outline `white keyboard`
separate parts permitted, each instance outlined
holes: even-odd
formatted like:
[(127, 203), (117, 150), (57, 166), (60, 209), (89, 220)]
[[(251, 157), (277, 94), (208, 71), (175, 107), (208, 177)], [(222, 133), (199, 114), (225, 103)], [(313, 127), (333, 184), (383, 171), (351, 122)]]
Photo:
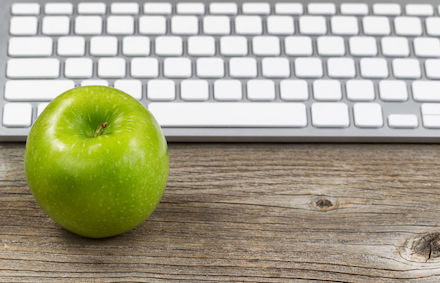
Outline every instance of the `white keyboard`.
[(346, 1), (222, 2), (210, 1), (200, 2), (176, 1), (156, 2), (134, 1), (38, 1), (2, 0), (0, 4), (0, 90), (0, 140), (18, 141), (25, 139), (33, 123), (49, 102), (63, 92), (74, 87), (89, 85), (105, 85), (121, 89), (140, 101), (154, 114), (169, 141), (333, 141), (440, 142), (440, 3), (436, 1), (408, 1), (372, 2)]

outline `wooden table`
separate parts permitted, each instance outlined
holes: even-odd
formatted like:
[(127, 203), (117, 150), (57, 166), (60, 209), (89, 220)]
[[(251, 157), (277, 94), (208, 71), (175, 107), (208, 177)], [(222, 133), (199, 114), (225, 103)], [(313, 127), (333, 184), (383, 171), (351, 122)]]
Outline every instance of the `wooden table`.
[(42, 212), (27, 188), (23, 168), (24, 144), (5, 144), (0, 144), (0, 282), (13, 281), (163, 281), (242, 281), (283, 282), (304, 279), (359, 282), (364, 281), (378, 282), (402, 279), (431, 282), (440, 281), (440, 145), (270, 144), (170, 144), (171, 165), (169, 183), (162, 201), (152, 216), (139, 227), (123, 235), (103, 240), (93, 240), (79, 237), (62, 229)]

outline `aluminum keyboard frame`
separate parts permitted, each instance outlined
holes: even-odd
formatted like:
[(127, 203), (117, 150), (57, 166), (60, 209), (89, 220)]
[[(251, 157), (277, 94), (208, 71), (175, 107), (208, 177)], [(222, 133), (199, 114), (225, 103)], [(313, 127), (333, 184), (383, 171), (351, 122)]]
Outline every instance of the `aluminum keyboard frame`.
[[(276, 142), (422, 142), (435, 143), (440, 142), (440, 129), (427, 129), (422, 126), (420, 107), (421, 103), (414, 102), (409, 88), (410, 99), (406, 102), (393, 103), (380, 101), (377, 96), (373, 102), (377, 102), (383, 106), (384, 119), (396, 109), (412, 111), (412, 113), (417, 113), (419, 121), (419, 127), (415, 129), (390, 129), (385, 121), (383, 128), (375, 129), (360, 129), (353, 125), (353, 114), (350, 110), (350, 125), (346, 128), (336, 129), (314, 128), (311, 124), (310, 106), (312, 102), (311, 98), (306, 101), (308, 124), (305, 128), (162, 128), (168, 141), (213, 142), (265, 141)], [(1, 92), (0, 99), (0, 117), (3, 117), (4, 93), (7, 56), (7, 48), (9, 33), (10, 8), (13, 3), (37, 2), (43, 5), (48, 2), (57, 2), (48, 0), (0, 0), (0, 88)], [(25, 141), (30, 128), (6, 128), (0, 122), (0, 141)], [(297, 2), (305, 5), (315, 2), (319, 3), (328, 2), (338, 4), (343, 3), (367, 3), (370, 7), (370, 14), (372, 4), (382, 1), (324, 0), (314, 1), (296, 0), (292, 1), (276, 0), (269, 3), (273, 4), (281, 2)], [(420, 2), (417, 0), (402, 0), (398, 1), (389, 0), (381, 2), (404, 4)], [(422, 2), (434, 5), (435, 9), (435, 15), (439, 15), (437, 8), (440, 4), (437, 0), (426, 0)], [(354, 102), (346, 100), (345, 88), (342, 88), (343, 100), (351, 110)], [(32, 122), (36, 119), (36, 108), (38, 103), (32, 102), (33, 113)], [(167, 0), (166, 2), (174, 3), (187, 2), (195, 2), (195, 0)], [(229, 2), (241, 3), (246, 2), (268, 2), (270, 1), (248, 0), (250, 1), (234, 0)], [(120, 1), (98, 0), (107, 3), (107, 10), (111, 3)], [(75, 5), (85, 0), (67, 0)], [(148, 105), (144, 94), (141, 101), (144, 105)], [(202, 1), (207, 5), (212, 2), (220, 2), (217, 0)], [(129, 2), (137, 2), (141, 5), (147, 1), (132, 0)], [(53, 53), (52, 57), (57, 57), (63, 62), (63, 58)], [(409, 58), (415, 57), (412, 49)], [(278, 89), (276, 101), (280, 101)], [(92, 79), (97, 79), (95, 70)], [(358, 64), (360, 58), (353, 57)], [(297, 22), (295, 22), (295, 30), (298, 30)], [(40, 27), (37, 35), (42, 35)], [(61, 71), (60, 78), (65, 78)], [(123, 56), (120, 49), (118, 55)], [(73, 16), (77, 15), (75, 8)], [(359, 69), (356, 74), (359, 79)], [(375, 86), (377, 93), (377, 80)], [(220, 56), (217, 49), (216, 55)], [(329, 78), (325, 75), (322, 79)], [(87, 39), (91, 36), (83, 36)], [(314, 40), (317, 36), (311, 36)], [(424, 73), (421, 79), (425, 79)], [(79, 85), (78, 79), (75, 84)], [(42, 17), (41, 12), (38, 17)], [(379, 57), (381, 52), (379, 47)], [(135, 35), (137, 31), (135, 27)], [(124, 36), (116, 36), (120, 38)]]

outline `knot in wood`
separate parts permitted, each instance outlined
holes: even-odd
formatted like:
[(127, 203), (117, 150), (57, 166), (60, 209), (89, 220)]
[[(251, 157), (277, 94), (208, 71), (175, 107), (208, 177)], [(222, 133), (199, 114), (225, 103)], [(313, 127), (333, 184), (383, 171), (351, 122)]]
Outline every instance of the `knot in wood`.
[(426, 261), (439, 257), (440, 257), (440, 233), (438, 232), (434, 232), (436, 233), (431, 233), (424, 235), (415, 241), (413, 245), (413, 252), (424, 257), (425, 257)]
[(420, 234), (407, 240), (404, 245), (400, 248), (399, 252), (402, 258), (409, 261), (414, 262), (425, 263), (429, 262), (432, 264), (440, 264), (440, 232), (430, 232), (428, 233)]
[(333, 204), (330, 200), (326, 199), (320, 199), (318, 200), (317, 200), (315, 204), (316, 204), (317, 207), (324, 209), (329, 208), (333, 206)]
[(339, 206), (339, 204), (337, 200), (332, 200), (326, 197), (322, 196), (318, 196), (314, 198), (313, 198), (311, 202), (310, 203), (311, 207), (315, 209), (316, 210), (324, 212), (337, 209)]

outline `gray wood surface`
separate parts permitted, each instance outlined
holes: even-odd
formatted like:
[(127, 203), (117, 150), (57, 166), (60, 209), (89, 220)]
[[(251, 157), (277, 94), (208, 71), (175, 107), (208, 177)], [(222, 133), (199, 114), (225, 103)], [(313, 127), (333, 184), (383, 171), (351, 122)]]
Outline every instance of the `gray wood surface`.
[(0, 144), (0, 282), (15, 281), (147, 281), (244, 281), (279, 282), (309, 280), (361, 282), (379, 282), (396, 280), (434, 282), (440, 281), (440, 149), (440, 145), (264, 144), (170, 144), (171, 167), (169, 183), (162, 201), (152, 216), (139, 227), (123, 235), (103, 240), (85, 239), (65, 231), (46, 216), (38, 206), (27, 188), (23, 168), (24, 144)]

